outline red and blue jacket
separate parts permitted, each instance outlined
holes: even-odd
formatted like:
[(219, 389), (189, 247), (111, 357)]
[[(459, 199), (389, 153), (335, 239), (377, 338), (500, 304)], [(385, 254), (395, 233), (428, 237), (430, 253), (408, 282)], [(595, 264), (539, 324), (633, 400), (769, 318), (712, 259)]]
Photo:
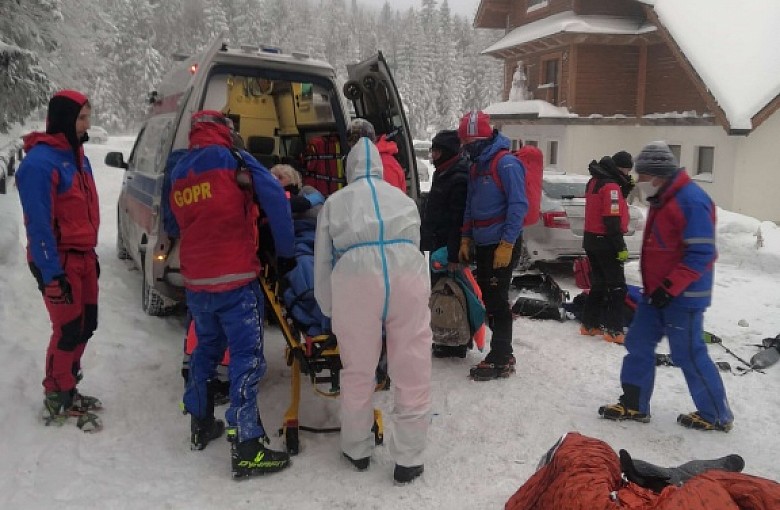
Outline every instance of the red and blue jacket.
[(707, 308), (711, 303), (714, 263), (717, 258), (716, 235), (716, 206), (706, 192), (693, 182), (684, 170), (680, 170), (677, 174), (656, 197), (651, 197), (649, 211), (644, 233), (641, 261), (641, 270), (645, 296), (651, 295), (661, 285), (675, 298), (672, 303), (688, 308)]
[(45, 284), (50, 283), (54, 277), (65, 273), (60, 258), (60, 253), (70, 250), (92, 252), (97, 244), (100, 219), (98, 195), (89, 161), (83, 154), (83, 148), (79, 146), (78, 161), (76, 154), (63, 133), (51, 134), (35, 132), (24, 137), (26, 156), (23, 160), (16, 175), (16, 182), (23, 210), (28, 243), (27, 250), (28, 261), (34, 263), (41, 272)]
[(273, 236), (277, 257), (294, 257), (294, 237), (292, 216), (286, 193), (277, 179), (247, 152), (240, 151), (252, 179), (252, 189), (241, 189), (236, 180), (237, 160), (221, 137), (215, 135), (212, 141), (201, 135), (200, 142), (180, 157), (170, 173), (168, 204), (170, 213), (166, 218), (166, 229), (170, 235), (181, 238), (180, 254), (181, 270), (187, 289), (194, 291), (223, 292), (237, 288), (256, 278), (261, 270), (257, 252), (257, 229), (258, 207), (254, 197), (266, 213)]
[(507, 152), (498, 162), (497, 173), (501, 183), (495, 182), (491, 169), (491, 162), (500, 151), (510, 149), (510, 140), (498, 132), (490, 145), (480, 154), (470, 175), (462, 231), (463, 236), (472, 238), (477, 246), (497, 244), (503, 240), (513, 245), (522, 232), (524, 220), (528, 207), (525, 185), (525, 170), (518, 158)]

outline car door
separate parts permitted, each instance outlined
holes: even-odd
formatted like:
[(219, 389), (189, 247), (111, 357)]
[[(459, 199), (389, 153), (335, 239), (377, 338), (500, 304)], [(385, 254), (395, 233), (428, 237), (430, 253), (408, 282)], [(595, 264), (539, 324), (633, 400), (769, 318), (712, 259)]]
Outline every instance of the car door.
[(401, 165), (407, 172), (407, 177), (409, 181), (408, 194), (419, 203), (420, 193), (418, 171), (413, 149), (411, 134), (409, 126), (398, 91), (388, 65), (381, 51), (375, 55), (361, 62), (347, 65), (349, 80), (344, 86), (344, 95), (352, 103), (357, 116), (368, 120), (374, 125), (377, 136), (385, 134), (397, 144), (399, 151), (397, 157)]

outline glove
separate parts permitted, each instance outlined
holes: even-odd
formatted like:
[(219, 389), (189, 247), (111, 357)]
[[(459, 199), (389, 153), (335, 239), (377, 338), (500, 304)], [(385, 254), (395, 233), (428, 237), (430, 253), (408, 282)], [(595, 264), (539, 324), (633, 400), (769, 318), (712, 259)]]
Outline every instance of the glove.
[(649, 301), (652, 305), (659, 309), (663, 308), (669, 304), (674, 297), (668, 292), (667, 288), (672, 286), (671, 282), (667, 279), (665, 279), (662, 284), (662, 286), (658, 287), (650, 296)]
[(493, 266), (494, 269), (503, 268), (509, 266), (511, 260), (514, 247), (514, 244), (501, 240), (494, 253)]
[(461, 238), (460, 246), (458, 254), (458, 258), (461, 263), (467, 264), (470, 262), (471, 250), (471, 239), (466, 237)]
[(96, 274), (97, 278), (99, 278), (101, 273), (101, 269), (100, 265), (99, 260), (96, 259)]
[(73, 304), (73, 299), (71, 286), (68, 281), (66, 275), (62, 274), (57, 276), (48, 284), (44, 287), (44, 296), (50, 303), (55, 305), (64, 304)]
[(627, 249), (625, 248), (623, 249), (617, 253), (617, 260), (623, 263), (627, 261), (629, 257), (629, 253)]
[(317, 192), (308, 193), (302, 196), (309, 201), (312, 207), (316, 207), (315, 206), (324, 204), (325, 198), (321, 193)]
[(280, 275), (283, 276), (287, 274), (296, 267), (297, 263), (296, 258), (277, 257), (277, 269)]

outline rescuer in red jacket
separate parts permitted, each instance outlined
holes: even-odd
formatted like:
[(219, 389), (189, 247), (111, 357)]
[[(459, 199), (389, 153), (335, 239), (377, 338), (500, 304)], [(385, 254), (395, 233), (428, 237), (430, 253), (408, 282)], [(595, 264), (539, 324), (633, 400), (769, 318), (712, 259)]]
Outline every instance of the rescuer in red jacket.
[(628, 252), (623, 236), (628, 227), (629, 215), (626, 197), (633, 186), (627, 173), (633, 165), (629, 154), (623, 151), (615, 155), (621, 163), (619, 167), (613, 158), (605, 156), (597, 163), (594, 159), (588, 167), (592, 177), (586, 187), (586, 207), (583, 246), (591, 264), (591, 287), (584, 307), (581, 334), (591, 336), (602, 335), (605, 340), (620, 344), (624, 343), (623, 322), (623, 303), (627, 292), (623, 264), (628, 258)]

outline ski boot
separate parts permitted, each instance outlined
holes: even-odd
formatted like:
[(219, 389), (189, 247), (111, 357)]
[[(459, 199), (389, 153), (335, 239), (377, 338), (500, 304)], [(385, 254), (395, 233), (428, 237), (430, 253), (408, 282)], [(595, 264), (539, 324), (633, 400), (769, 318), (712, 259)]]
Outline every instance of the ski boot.
[(285, 452), (280, 452), (267, 448), (265, 442), (268, 438), (255, 438), (238, 443), (237, 431), (232, 426), (228, 431), (228, 439), (231, 443), (231, 461), (232, 479), (239, 479), (254, 476), (259, 476), (280, 471), (288, 467), (291, 463), (289, 455)]
[(605, 330), (603, 336), (603, 337), (607, 342), (614, 343), (621, 345), (623, 345), (625, 340), (625, 336), (623, 332), (617, 332), (613, 331)]
[(584, 325), (580, 326), (580, 335), (587, 336), (597, 336), (602, 335), (602, 330), (599, 328), (595, 327), (593, 328)]
[(225, 429), (225, 425), (222, 420), (216, 419), (212, 416), (202, 420), (198, 420), (193, 415), (191, 418), (191, 450), (196, 451), (202, 450), (213, 440), (221, 437)]

